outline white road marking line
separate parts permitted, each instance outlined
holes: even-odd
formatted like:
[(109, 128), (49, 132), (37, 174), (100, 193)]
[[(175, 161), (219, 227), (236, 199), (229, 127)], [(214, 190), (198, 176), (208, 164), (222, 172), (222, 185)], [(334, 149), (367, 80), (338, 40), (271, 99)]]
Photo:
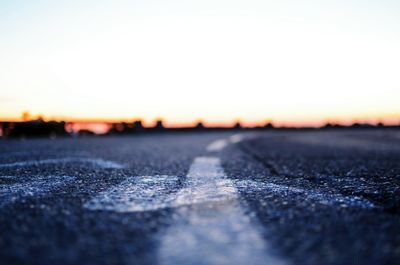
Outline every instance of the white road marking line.
[(206, 149), (209, 152), (216, 152), (220, 151), (226, 147), (229, 143), (226, 139), (219, 139), (214, 141), (207, 146)]
[[(259, 233), (259, 225), (253, 221), (247, 216), (238, 199), (238, 191), (226, 176), (218, 158), (214, 157), (197, 157), (191, 167), (187, 176), (187, 186), (177, 193), (176, 204), (188, 206), (177, 208), (174, 215), (175, 221), (165, 232), (161, 239), (159, 253), (159, 263), (164, 264), (254, 264), (284, 264), (284, 262), (276, 257), (268, 254), (268, 246)], [(198, 204), (196, 202), (209, 201), (222, 196), (227, 199), (215, 204)]]
[[(20, 200), (25, 198), (32, 197), (42, 196), (48, 193), (57, 188), (67, 184), (75, 180), (75, 177), (67, 176), (38, 176), (33, 180), (21, 183), (9, 184), (0, 184), (0, 208), (6, 205)], [(12, 178), (8, 176), (8, 178)]]
[(155, 210), (170, 207), (172, 202), (175, 198), (175, 196), (169, 193), (176, 191), (178, 187), (179, 178), (175, 176), (170, 176), (163, 175), (159, 176), (144, 176), (130, 177), (118, 185), (99, 194), (83, 205), (86, 208), (92, 210), (106, 210), (120, 212), (137, 212)]
[[(179, 177), (163, 175), (157, 176), (136, 176), (128, 178), (118, 185), (99, 194), (83, 205), (84, 207), (91, 210), (104, 210), (120, 212), (136, 212), (149, 211), (177, 207), (199, 203), (222, 201), (232, 199), (232, 194), (229, 190), (229, 180), (222, 179), (212, 180), (208, 178), (204, 178), (195, 182), (188, 180), (186, 187), (179, 190)], [(210, 191), (210, 187), (213, 185), (222, 189)], [(196, 196), (192, 195), (196, 192)]]
[(340, 194), (333, 194), (321, 192), (313, 190), (309, 190), (287, 186), (270, 183), (265, 183), (257, 181), (247, 180), (242, 180), (238, 181), (234, 181), (237, 188), (245, 192), (252, 192), (267, 191), (271, 193), (275, 194), (279, 196), (291, 194), (297, 194), (301, 195), (306, 198), (321, 204), (329, 205), (333, 206), (352, 207), (366, 209), (376, 208), (377, 206), (373, 203), (366, 199), (355, 196), (344, 196)]
[(229, 179), (225, 178), (225, 174), (220, 164), (220, 159), (215, 157), (197, 157), (194, 161), (190, 168), (186, 178), (185, 187), (176, 194), (176, 198), (173, 203), (175, 206), (188, 205), (205, 202), (227, 200), (237, 198), (237, 193)]
[(230, 136), (229, 139), (231, 143), (236, 143), (241, 142), (244, 138), (243, 134), (237, 134)]
[(206, 147), (206, 150), (209, 152), (217, 152), (221, 151), (225, 148), (230, 144), (234, 144), (238, 143), (244, 139), (244, 138), (243, 134), (236, 134), (231, 136), (227, 139), (219, 139), (212, 142)]
[(107, 168), (120, 169), (124, 166), (120, 164), (115, 162), (101, 159), (85, 158), (77, 158), (71, 157), (69, 158), (50, 159), (36, 160), (22, 161), (18, 162), (2, 164), (0, 164), (0, 168), (24, 167), (29, 166), (37, 166), (45, 164), (55, 164), (76, 163), (89, 164), (96, 167), (103, 168)]

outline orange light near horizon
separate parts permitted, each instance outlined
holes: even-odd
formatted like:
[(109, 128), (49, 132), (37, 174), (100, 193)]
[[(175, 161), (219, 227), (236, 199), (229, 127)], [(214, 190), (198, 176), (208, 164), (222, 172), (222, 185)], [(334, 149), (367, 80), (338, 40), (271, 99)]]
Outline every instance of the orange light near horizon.
[(0, 34), (0, 119), (20, 119), (20, 113), (26, 110), (45, 115), (46, 119), (101, 122), (133, 121), (138, 116), (148, 125), (161, 116), (168, 127), (195, 123), (200, 118), (207, 124), (231, 125), (238, 119), (249, 126), (262, 124), (268, 119), (277, 124), (319, 125), (328, 121), (381, 121), (391, 123), (400, 117), (400, 80), (398, 76), (398, 63), (400, 59), (400, 5), (393, 2), (363, 3), (365, 9), (357, 8), (352, 1), (269, 1), (255, 0), (248, 3), (224, 0), (202, 1), (183, 1), (155, 4), (150, 1), (107, 1), (103, 3), (78, 1), (69, 4), (59, 1), (49, 4), (38, 2), (27, 4), (10, 2), (7, 8), (12, 15), (21, 12), (21, 16), (8, 15), (0, 16), (0, 25), (8, 25)]
[(70, 123), (68, 127), (68, 131), (90, 130), (100, 134), (107, 132), (110, 128), (112, 123), (120, 123), (122, 122), (130, 124), (138, 120), (142, 121), (143, 126), (150, 128), (155, 126), (157, 120), (161, 120), (166, 128), (171, 128), (194, 127), (200, 122), (206, 127), (232, 127), (238, 123), (243, 127), (251, 128), (252, 127), (262, 127), (269, 123), (276, 127), (321, 127), (327, 124), (348, 126), (356, 123), (376, 125), (380, 123), (387, 125), (400, 125), (400, 115), (389, 115), (385, 118), (377, 117), (336, 118), (322, 119), (310, 119), (296, 120), (287, 119), (279, 120), (265, 119), (248, 121), (250, 120), (236, 118), (229, 121), (211, 121), (200, 119), (196, 119), (192, 121), (176, 121), (169, 119), (164, 119), (160, 117), (154, 120), (148, 120), (136, 118), (130, 119), (116, 118), (112, 119), (108, 118), (85, 119), (62, 117), (55, 117), (49, 118), (43, 115), (32, 115), (28, 112), (24, 111), (19, 118), (4, 118), (0, 117), (0, 121), (7, 122), (26, 121), (28, 116), (31, 119), (36, 119), (40, 118), (45, 121), (49, 121), (53, 120), (58, 121), (63, 121)]

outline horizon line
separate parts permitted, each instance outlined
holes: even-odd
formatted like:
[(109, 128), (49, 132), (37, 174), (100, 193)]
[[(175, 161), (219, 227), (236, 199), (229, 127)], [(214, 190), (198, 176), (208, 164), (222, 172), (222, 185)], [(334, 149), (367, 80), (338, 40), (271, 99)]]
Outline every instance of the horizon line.
[(194, 119), (190, 122), (185, 122), (173, 121), (161, 117), (150, 120), (138, 117), (126, 119), (122, 118), (89, 118), (55, 117), (47, 117), (43, 115), (37, 115), (24, 119), (23, 117), (15, 118), (0, 117), (0, 122), (25, 122), (29, 121), (42, 120), (46, 122), (52, 121), (79, 124), (99, 124), (132, 123), (137, 121), (141, 121), (145, 127), (152, 127), (160, 120), (166, 128), (177, 128), (194, 127), (200, 123), (206, 127), (226, 127), (228, 128), (239, 124), (244, 127), (260, 127), (270, 124), (279, 127), (321, 127), (327, 125), (326, 124), (348, 126), (354, 124), (368, 124), (375, 125), (382, 124), (387, 126), (394, 125), (400, 125), (400, 117), (380, 118), (364, 118), (360, 117), (356, 118), (351, 117), (347, 118), (331, 118), (309, 119), (297, 119), (289, 120), (265, 118), (265, 119), (257, 121), (250, 121), (238, 118), (230, 121), (207, 121), (207, 119)]

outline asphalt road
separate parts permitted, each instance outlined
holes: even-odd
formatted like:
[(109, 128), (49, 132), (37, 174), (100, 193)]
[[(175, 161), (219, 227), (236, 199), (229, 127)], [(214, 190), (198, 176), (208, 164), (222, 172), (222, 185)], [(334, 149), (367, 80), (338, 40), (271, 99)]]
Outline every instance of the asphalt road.
[(0, 140), (0, 265), (28, 264), (308, 264), (400, 264), (400, 130), (381, 130), (342, 130), (299, 132), (207, 133), (190, 134), (186, 133), (69, 139)]

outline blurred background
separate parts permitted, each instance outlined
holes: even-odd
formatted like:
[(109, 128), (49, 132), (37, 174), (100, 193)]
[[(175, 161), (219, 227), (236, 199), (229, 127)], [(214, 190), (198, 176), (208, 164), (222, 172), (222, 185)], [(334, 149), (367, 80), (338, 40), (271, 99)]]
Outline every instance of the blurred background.
[(3, 0), (0, 4), (0, 103), (1, 136), (20, 121), (65, 121), (61, 126), (73, 131), (86, 130), (104, 134), (120, 122), (146, 127), (229, 127), (237, 125), (248, 127), (269, 125), (291, 127), (361, 124), (399, 125), (400, 121), (400, 2), (392, 0), (360, 1), (353, 0), (325, 1), (278, 1), (262, 0), (234, 1), (230, 0), (174, 1), (147, 0), (143, 1), (15, 1)]

